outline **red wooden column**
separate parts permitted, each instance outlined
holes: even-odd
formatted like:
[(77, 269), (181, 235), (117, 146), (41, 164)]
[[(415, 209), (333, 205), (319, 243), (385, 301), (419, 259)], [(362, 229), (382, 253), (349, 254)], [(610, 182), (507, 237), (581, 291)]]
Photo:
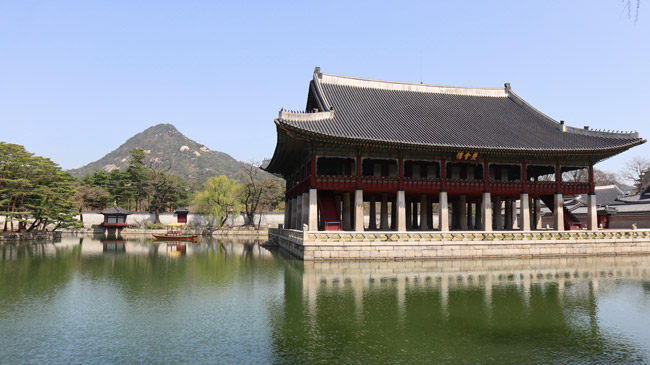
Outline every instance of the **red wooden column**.
[(446, 165), (446, 161), (447, 160), (443, 159), (441, 161), (441, 188), (443, 191), (447, 191), (447, 182)]
[(360, 154), (357, 154), (356, 159), (356, 187), (357, 189), (361, 188), (362, 184), (362, 158)]
[(590, 165), (589, 168), (589, 179), (590, 189), (590, 193), (595, 193), (594, 174), (594, 172), (593, 165)]
[(403, 158), (401, 155), (398, 160), (398, 169), (399, 179), (398, 188), (402, 190), (404, 189), (404, 163)]
[(484, 161), (484, 176), (485, 192), (489, 192), (490, 190), (489, 170), (489, 163), (488, 161)]

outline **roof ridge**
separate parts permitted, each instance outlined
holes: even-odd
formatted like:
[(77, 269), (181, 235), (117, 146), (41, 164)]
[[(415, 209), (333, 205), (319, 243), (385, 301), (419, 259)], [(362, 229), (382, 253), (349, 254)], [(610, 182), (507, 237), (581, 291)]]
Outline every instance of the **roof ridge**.
[(508, 95), (505, 88), (488, 88), (438, 85), (410, 83), (406, 82), (379, 80), (331, 74), (321, 73), (318, 66), (314, 72), (314, 79), (318, 83), (334, 84), (347, 86), (391, 90), (445, 94), (473, 96), (492, 97), (507, 97)]

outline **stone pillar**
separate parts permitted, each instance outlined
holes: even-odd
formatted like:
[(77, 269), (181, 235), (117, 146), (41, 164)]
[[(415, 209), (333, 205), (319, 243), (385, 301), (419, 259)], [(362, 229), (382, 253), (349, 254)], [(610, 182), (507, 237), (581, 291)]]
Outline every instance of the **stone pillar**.
[(425, 194), (421, 194), (420, 198), (420, 230), (428, 230), (427, 209), (427, 195)]
[(406, 208), (405, 195), (405, 191), (401, 189), (397, 191), (397, 196), (396, 200), (397, 204), (397, 226), (396, 224), (397, 231), (406, 231), (407, 226), (406, 225)]
[(564, 231), (564, 227), (563, 194), (558, 192), (554, 194), (554, 229), (558, 231)]
[(588, 195), (588, 229), (591, 230), (597, 230), (598, 226), (597, 225), (597, 205), (596, 196), (593, 192)]
[(303, 204), (302, 195), (300, 194), (295, 198), (297, 207), (296, 212), (296, 224), (295, 229), (300, 230), (302, 230), (302, 222), (303, 224), (302, 217), (302, 202)]
[(427, 202), (427, 220), (429, 229), (432, 230), (434, 229), (433, 210), (433, 199), (430, 197), (428, 197)]
[(380, 222), (380, 230), (385, 231), (389, 230), (388, 219), (388, 197), (386, 193), (382, 193), (381, 196), (381, 201)]
[(457, 216), (458, 218), (459, 228), (464, 231), (468, 229), (467, 220), (467, 206), (466, 195), (461, 195), (459, 198), (457, 206), (458, 206), (459, 210)]
[(370, 198), (369, 220), (369, 230), (375, 230), (377, 229), (376, 220), (376, 199), (374, 195), (373, 194)]
[(501, 197), (499, 196), (495, 196), (494, 199), (493, 217), (493, 221), (494, 229), (497, 230), (501, 230), (503, 227), (502, 221), (501, 206)]
[(300, 228), (302, 229), (305, 224), (309, 225), (310, 204), (309, 195), (310, 197), (310, 192), (308, 191), (302, 194), (302, 220), (301, 218), (302, 223)]
[(413, 228), (412, 221), (412, 208), (411, 210), (412, 203), (410, 199), (406, 199), (405, 209), (406, 225), (406, 229), (411, 229)]
[(354, 221), (355, 231), (360, 232), (364, 231), (364, 225), (363, 202), (363, 190), (359, 188), (355, 190), (355, 210)]
[(473, 218), (474, 210), (474, 203), (470, 202), (468, 202), (467, 205), (467, 229), (472, 230), (470, 229), (474, 229), (474, 222)]
[(512, 225), (512, 229), (517, 229), (519, 228), (519, 224), (517, 210), (517, 200), (513, 200), (511, 204), (512, 204), (512, 221), (513, 221)]
[(447, 191), (440, 191), (439, 196), (439, 230), (444, 232), (449, 231), (449, 215), (448, 210)]
[(539, 198), (534, 198), (535, 221), (534, 223), (535, 229), (540, 230), (543, 228), (542, 223), (541, 203), (541, 199)]
[(474, 229), (478, 230), (482, 230), (482, 199), (481, 202), (477, 202), (475, 205), (475, 212), (474, 225)]
[(309, 191), (309, 218), (308, 223), (310, 231), (318, 231), (318, 216), (317, 189), (311, 188)]
[(290, 229), (291, 227), (291, 199), (286, 199), (285, 201), (285, 205), (284, 228), (286, 229)]
[(528, 193), (521, 193), (520, 202), (520, 218), (521, 216), (520, 229), (523, 231), (531, 231), (530, 220), (530, 216), (529, 198)]
[(347, 231), (352, 229), (351, 220), (351, 196), (350, 192), (344, 192), (343, 197), (343, 230)]
[(396, 230), (397, 226), (396, 225), (396, 217), (397, 213), (396, 200), (392, 200), (391, 203), (391, 208), (390, 225), (390, 229), (392, 230)]
[(298, 198), (294, 197), (291, 204), (292, 210), (291, 217), (292, 215), (291, 222), (291, 228), (294, 229), (298, 229), (298, 216), (297, 214), (298, 210), (297, 203), (297, 199)]
[(505, 222), (504, 229), (507, 230), (512, 230), (512, 226), (513, 222), (512, 217), (512, 203), (511, 199), (507, 198), (505, 201), (504, 207), (505, 215)]
[[(491, 198), (491, 192), (484, 192), (482, 199), (482, 227), (481, 227), (483, 231), (492, 231), (493, 228), (492, 221), (493, 216)], [(496, 205), (496, 200), (495, 203)]]
[(418, 218), (419, 215), (418, 204), (416, 200), (412, 200), (412, 229), (419, 229), (419, 225)]

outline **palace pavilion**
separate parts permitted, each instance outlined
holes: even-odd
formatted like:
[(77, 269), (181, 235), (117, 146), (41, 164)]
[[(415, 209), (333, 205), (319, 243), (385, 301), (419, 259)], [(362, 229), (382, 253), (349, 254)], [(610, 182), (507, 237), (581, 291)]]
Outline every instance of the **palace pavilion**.
[[(366, 231), (455, 230), (527, 230), (542, 229), (542, 202), (553, 212), (553, 230), (563, 230), (580, 228), (597, 229), (597, 208), (593, 172), (593, 164), (645, 142), (637, 133), (596, 131), (587, 127), (575, 128), (554, 120), (533, 107), (513, 92), (507, 82), (503, 88), (452, 87), (373, 80), (321, 73), (317, 66), (310, 82), (305, 112), (280, 111), (275, 123), (277, 128), (277, 144), (273, 157), (266, 170), (286, 178), (285, 229)], [(586, 227), (564, 206), (564, 197), (588, 193), (588, 217)], [(578, 180), (567, 176), (584, 176)]]

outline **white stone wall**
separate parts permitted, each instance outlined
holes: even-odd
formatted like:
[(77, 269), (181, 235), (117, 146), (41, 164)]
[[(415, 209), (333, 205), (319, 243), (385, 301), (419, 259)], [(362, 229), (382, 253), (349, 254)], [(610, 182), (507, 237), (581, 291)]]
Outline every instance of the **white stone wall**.
[[(149, 222), (155, 222), (155, 214), (147, 212), (135, 212), (127, 216), (127, 224), (132, 225), (143, 225)], [(265, 213), (261, 215), (261, 226), (276, 226), (284, 223), (284, 213), (274, 213)], [(101, 225), (103, 221), (103, 215), (97, 212), (83, 212), (83, 220), (85, 228), (90, 228), (97, 225)], [(201, 214), (189, 213), (187, 225), (207, 225), (209, 220), (207, 216)], [(233, 219), (229, 219), (226, 224), (229, 226), (242, 226), (248, 222), (244, 214), (240, 214)], [(160, 213), (160, 220), (162, 224), (167, 224), (176, 222), (177, 218), (175, 213)], [(260, 216), (256, 216), (255, 223), (257, 226)]]
[(312, 260), (391, 260), (414, 259), (466, 258), (537, 257), (650, 254), (650, 230), (563, 231), (495, 232), (451, 232), (447, 233), (433, 232), (307, 232), (292, 230), (269, 229), (269, 238), (294, 255), (307, 261)]

